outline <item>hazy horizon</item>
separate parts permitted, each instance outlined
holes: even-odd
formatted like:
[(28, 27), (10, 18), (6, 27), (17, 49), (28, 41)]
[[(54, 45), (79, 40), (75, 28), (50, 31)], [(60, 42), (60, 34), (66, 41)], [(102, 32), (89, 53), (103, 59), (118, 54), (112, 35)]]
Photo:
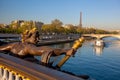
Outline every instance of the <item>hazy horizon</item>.
[(69, 24), (78, 25), (80, 20), (80, 12), (82, 12), (82, 16), (83, 22), (82, 20), (83, 27), (93, 27), (103, 29), (111, 29), (109, 30), (116, 29), (114, 30), (120, 29), (120, 0), (0, 0), (0, 23), (2, 23), (9, 24), (11, 21), (16, 20), (27, 20), (40, 21), (46, 24), (52, 23), (51, 22), (52, 20), (57, 19), (58, 19), (64, 23), (62, 24)]

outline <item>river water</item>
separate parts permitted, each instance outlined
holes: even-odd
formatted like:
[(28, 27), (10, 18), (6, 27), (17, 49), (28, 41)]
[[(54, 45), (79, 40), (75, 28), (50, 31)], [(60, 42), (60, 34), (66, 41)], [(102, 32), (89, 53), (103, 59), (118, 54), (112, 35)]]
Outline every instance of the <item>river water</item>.
[[(84, 75), (89, 75), (92, 80), (120, 80), (120, 51), (120, 40), (118, 40), (115, 38), (106, 38), (104, 39), (105, 43), (105, 47), (104, 48), (96, 47), (95, 47), (91, 45), (95, 42), (93, 40), (91, 41), (85, 41), (82, 47), (78, 49), (75, 55), (75, 57), (71, 57), (62, 67), (61, 69), (66, 71), (71, 72), (77, 75), (81, 75), (86, 74)], [(51, 45), (52, 47), (59, 48), (69, 48), (71, 47), (73, 43), (67, 43), (63, 44)]]

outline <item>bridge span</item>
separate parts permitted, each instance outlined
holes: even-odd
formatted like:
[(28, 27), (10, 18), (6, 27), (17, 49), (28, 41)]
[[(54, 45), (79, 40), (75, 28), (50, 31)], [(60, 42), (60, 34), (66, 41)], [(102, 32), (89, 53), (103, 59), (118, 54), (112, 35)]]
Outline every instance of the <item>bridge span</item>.
[(90, 37), (94, 37), (98, 39), (101, 39), (107, 37), (114, 37), (120, 39), (120, 34), (82, 34), (83, 37), (89, 36)]

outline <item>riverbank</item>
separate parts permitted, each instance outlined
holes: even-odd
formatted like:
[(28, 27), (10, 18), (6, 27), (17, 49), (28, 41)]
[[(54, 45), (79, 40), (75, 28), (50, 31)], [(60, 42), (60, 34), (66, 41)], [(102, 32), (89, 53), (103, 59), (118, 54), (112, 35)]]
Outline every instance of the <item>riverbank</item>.
[[(66, 38), (63, 38), (61, 37), (61, 38), (57, 38), (56, 36), (54, 36), (54, 39), (41, 39), (41, 40), (39, 40), (38, 44), (37, 44), (37, 46), (41, 46), (41, 45), (51, 45), (51, 44), (67, 43), (67, 42), (73, 42), (74, 40), (78, 39), (78, 36), (76, 38), (74, 37), (74, 38), (67, 38), (68, 36)], [(2, 34), (2, 33), (0, 33), (0, 40), (8, 43), (11, 43), (11, 42), (20, 42), (21, 39), (20, 39), (20, 34)], [(45, 37), (45, 36), (42, 36), (42, 37)], [(60, 36), (59, 37), (60, 37)], [(71, 36), (72, 37), (72, 36)]]
[(64, 39), (60, 40), (42, 40), (38, 42), (37, 46), (46, 45), (57, 44), (62, 43), (66, 43), (75, 41), (77, 39)]
[(1, 33), (0, 34), (0, 38), (16, 38), (20, 37), (20, 34), (11, 34), (5, 33), (7, 34)]

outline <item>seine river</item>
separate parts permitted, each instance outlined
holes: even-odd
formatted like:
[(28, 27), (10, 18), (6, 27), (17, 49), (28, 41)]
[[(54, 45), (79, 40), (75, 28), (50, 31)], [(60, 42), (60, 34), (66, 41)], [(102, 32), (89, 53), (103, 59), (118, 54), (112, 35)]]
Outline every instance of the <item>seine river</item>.
[[(61, 69), (66, 71), (71, 72), (77, 75), (81, 75), (86, 74), (84, 75), (89, 75), (92, 80), (120, 80), (120, 40), (119, 40), (115, 38), (106, 38), (104, 39), (105, 43), (105, 47), (104, 48), (96, 47), (92, 46), (92, 45), (94, 41), (85, 41), (82, 47), (78, 49), (75, 55), (75, 57), (71, 57), (62, 67)], [(64, 43), (66, 44), (62, 44), (52, 45), (52, 47), (61, 48), (69, 48), (71, 47), (73, 43)]]

